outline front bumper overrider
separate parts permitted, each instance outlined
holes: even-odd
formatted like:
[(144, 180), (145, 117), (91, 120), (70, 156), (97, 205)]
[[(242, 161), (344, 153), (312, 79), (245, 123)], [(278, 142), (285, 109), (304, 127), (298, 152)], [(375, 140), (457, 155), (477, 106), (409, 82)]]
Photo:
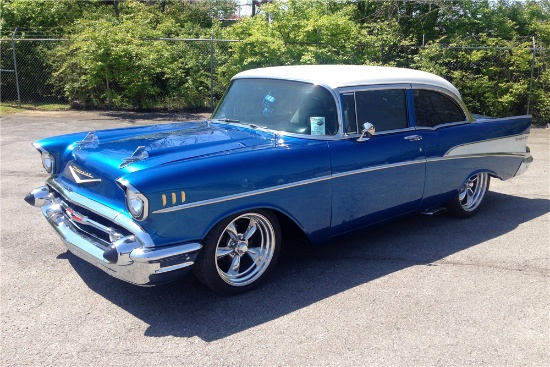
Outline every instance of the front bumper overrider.
[(62, 238), (70, 251), (77, 256), (117, 278), (137, 285), (150, 286), (168, 282), (182, 276), (189, 272), (202, 246), (199, 242), (178, 245), (155, 247), (150, 236), (130, 218), (113, 209), (70, 190), (52, 177), (46, 185), (32, 191), (24, 198), (28, 203), (41, 208), (43, 215)]

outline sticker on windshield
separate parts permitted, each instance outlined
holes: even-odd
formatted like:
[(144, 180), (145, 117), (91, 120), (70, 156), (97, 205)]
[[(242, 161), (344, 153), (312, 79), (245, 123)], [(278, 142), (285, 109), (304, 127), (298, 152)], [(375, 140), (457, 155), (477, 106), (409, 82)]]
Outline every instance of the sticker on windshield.
[(273, 117), (274, 111), (273, 105), (275, 101), (275, 98), (269, 94), (267, 94), (264, 98), (262, 102), (263, 107), (264, 105), (263, 115), (268, 118), (270, 119)]
[(311, 133), (311, 135), (325, 135), (325, 117), (310, 117)]

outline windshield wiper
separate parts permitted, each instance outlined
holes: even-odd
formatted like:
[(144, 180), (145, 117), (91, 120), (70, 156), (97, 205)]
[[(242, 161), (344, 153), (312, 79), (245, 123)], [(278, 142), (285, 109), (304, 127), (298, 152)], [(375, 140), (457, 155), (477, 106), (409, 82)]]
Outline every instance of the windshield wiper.
[(217, 118), (213, 120), (224, 122), (230, 122), (239, 123), (240, 121), (241, 120), (226, 118)]

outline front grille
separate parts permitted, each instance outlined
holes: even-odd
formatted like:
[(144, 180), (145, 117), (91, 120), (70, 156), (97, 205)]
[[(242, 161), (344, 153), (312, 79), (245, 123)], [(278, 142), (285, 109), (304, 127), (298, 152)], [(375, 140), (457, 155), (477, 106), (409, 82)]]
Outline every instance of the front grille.
[(63, 209), (64, 215), (71, 223), (80, 235), (95, 239), (95, 243), (106, 249), (113, 243), (112, 239), (116, 240), (120, 238), (132, 235), (128, 230), (115, 223), (109, 219), (102, 216), (84, 207), (69, 201), (58, 192), (54, 190), (50, 186), (50, 190), (54, 193), (55, 200)]

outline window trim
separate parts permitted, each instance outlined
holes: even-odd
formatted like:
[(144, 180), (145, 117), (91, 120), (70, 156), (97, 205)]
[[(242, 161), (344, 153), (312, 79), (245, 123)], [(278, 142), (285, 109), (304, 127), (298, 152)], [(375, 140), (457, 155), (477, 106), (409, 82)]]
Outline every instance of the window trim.
[(414, 105), (412, 110), (411, 108), (409, 94), (412, 89), (412, 85), (409, 83), (401, 83), (397, 84), (366, 85), (350, 87), (340, 88), (337, 91), (340, 97), (341, 104), (343, 101), (343, 96), (345, 95), (354, 94), (355, 112), (355, 117), (357, 132), (355, 133), (346, 133), (345, 119), (343, 105), (341, 109), (342, 133), (342, 137), (353, 137), (361, 135), (361, 127), (357, 117), (357, 99), (354, 93), (382, 90), (403, 90), (405, 94), (406, 113), (407, 127), (398, 129), (380, 131), (376, 131), (375, 135), (384, 135), (406, 131), (414, 130), (416, 128), (412, 124), (412, 117), (411, 113), (414, 112)]

